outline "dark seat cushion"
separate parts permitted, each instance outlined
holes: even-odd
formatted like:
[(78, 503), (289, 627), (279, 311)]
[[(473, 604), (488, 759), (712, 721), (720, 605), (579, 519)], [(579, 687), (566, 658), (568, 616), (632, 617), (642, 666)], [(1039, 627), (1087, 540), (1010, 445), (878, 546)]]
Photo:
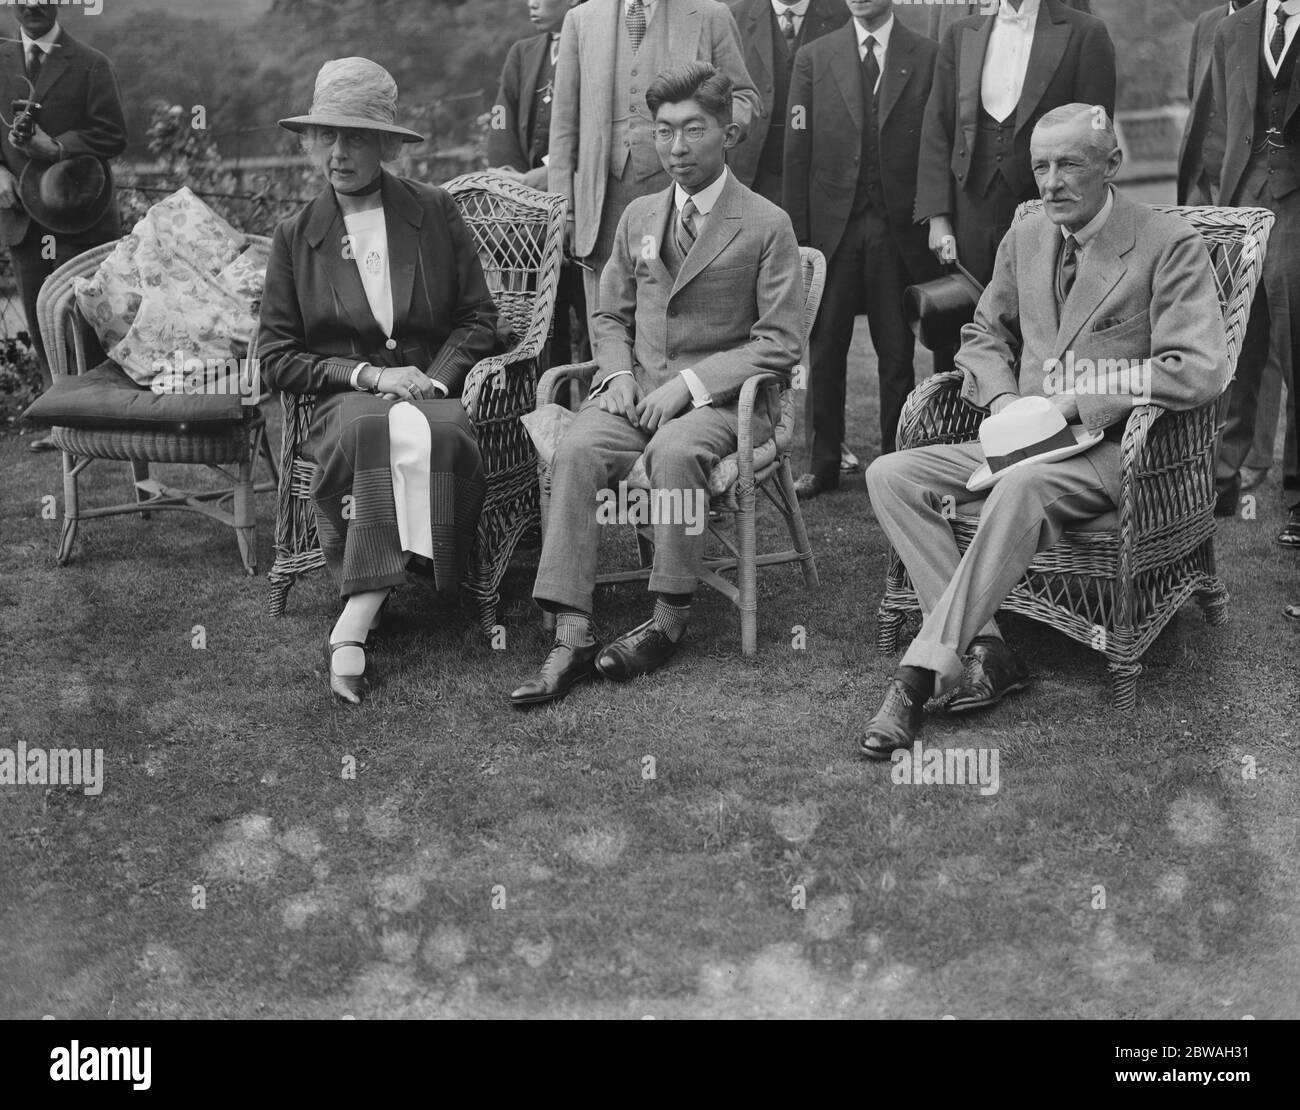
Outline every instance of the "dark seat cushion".
[(117, 364), (109, 360), (82, 375), (59, 375), (53, 385), (25, 411), (24, 418), (38, 425), (107, 430), (199, 431), (240, 422), (246, 412), (239, 395), (157, 393), (132, 381)]

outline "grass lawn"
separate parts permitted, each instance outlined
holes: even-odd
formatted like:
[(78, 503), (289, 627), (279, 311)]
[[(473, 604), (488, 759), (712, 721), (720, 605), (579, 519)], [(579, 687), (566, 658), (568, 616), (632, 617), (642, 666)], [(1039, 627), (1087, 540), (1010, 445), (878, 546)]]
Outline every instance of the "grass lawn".
[[(1282, 602), (1300, 600), (1300, 563), (1273, 542), (1286, 511), (1276, 472), (1258, 494), (1258, 515), (1220, 528), (1219, 559), (1233, 597), (1229, 625), (1211, 630), (1189, 604), (1147, 655), (1135, 713), (1115, 714), (1102, 659), (1047, 629), (1010, 617), (1005, 626), (1039, 675), (1031, 689), (981, 717), (926, 722), (927, 744), (998, 748), (1000, 787), (900, 785), (853, 753), (851, 734), (875, 708), (891, 664), (873, 646), (886, 551), (860, 478), (805, 511), (824, 585), (808, 593), (791, 566), (760, 571), (760, 654), (740, 657), (736, 614), (717, 596), (701, 595), (685, 651), (669, 669), (629, 687), (589, 686), (548, 710), (515, 713), (505, 699), (547, 649), (528, 598), (537, 551), (522, 550), (506, 583), (504, 651), (480, 638), (469, 605), (442, 601), (421, 582), (401, 590), (370, 659), (382, 683), (359, 711), (330, 702), (320, 647), (338, 604), (323, 572), (296, 585), (283, 620), (266, 618), (267, 582), (241, 577), (234, 537), (206, 519), (178, 514), (88, 522), (72, 566), (54, 565), (59, 523), (40, 519), (40, 497), (61, 494), (58, 461), (0, 436), (0, 746), (103, 748), (105, 785), (98, 797), (74, 787), (0, 786), (0, 1017), (764, 1016), (1300, 1018), (1300, 913), (1296, 629), (1281, 618)], [(874, 366), (860, 320), (849, 442), (867, 460), (876, 452)], [(598, 597), (598, 631), (613, 635), (649, 614), (640, 589), (622, 586)], [(88, 496), (126, 496), (126, 466), (100, 463), (91, 468)], [(273, 501), (259, 501), (261, 569), (271, 566)]]

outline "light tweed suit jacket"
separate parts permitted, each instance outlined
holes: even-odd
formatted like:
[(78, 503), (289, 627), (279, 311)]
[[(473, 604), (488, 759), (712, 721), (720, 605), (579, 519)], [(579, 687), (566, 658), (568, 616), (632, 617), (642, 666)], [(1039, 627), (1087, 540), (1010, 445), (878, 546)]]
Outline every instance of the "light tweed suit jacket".
[(728, 170), (728, 178), (693, 247), (674, 278), (660, 257), (659, 246), (672, 231), (675, 216), (674, 187), (631, 202), (621, 218), (612, 255), (602, 275), (599, 310), (594, 319), (594, 354), (599, 367), (592, 384), (595, 390), (613, 373), (630, 370), (643, 391), (653, 390), (687, 368), (692, 369), (719, 408), (735, 408), (743, 382), (754, 374), (769, 372), (788, 380), (801, 352), (803, 288), (799, 250), (786, 213), (745, 187)]
[[(556, 69), (548, 159), (548, 191), (564, 195), (575, 218), (574, 254), (584, 258), (593, 250), (600, 225), (610, 158), (616, 36), (624, 33), (624, 0), (590, 0), (568, 11), (563, 26)], [(729, 8), (718, 0), (660, 0), (661, 10), (654, 18), (668, 17), (669, 53), (674, 66), (703, 59), (726, 73), (732, 78), (735, 96), (733, 118), (746, 133), (752, 117), (762, 113), (761, 101), (745, 67), (738, 30)], [(654, 79), (654, 74), (645, 74), (646, 86)]]
[[(1196, 229), (1176, 215), (1157, 213), (1116, 193), (1111, 216), (1081, 256), (1076, 282), (1062, 314), (1058, 314), (1054, 285), (1062, 231), (1040, 212), (1015, 222), (999, 248), (994, 276), (980, 300), (974, 321), (964, 327), (955, 366), (965, 374), (961, 396), (975, 406), (986, 407), (1001, 393), (1048, 396), (1069, 380), (1060, 368), (1072, 365), (1081, 369), (1075, 380), (1081, 421), (1090, 430), (1114, 430), (1087, 454), (1116, 502), (1121, 480), (1118, 438), (1135, 404), (1149, 403), (1175, 411), (1194, 408), (1218, 396), (1229, 382), (1229, 367), (1224, 323), (1207, 250)], [(1117, 375), (1101, 385), (1109, 360), (1125, 360), (1125, 366), (1150, 358), (1149, 399), (1126, 391)], [(1097, 368), (1091, 387), (1084, 386), (1083, 366)]]

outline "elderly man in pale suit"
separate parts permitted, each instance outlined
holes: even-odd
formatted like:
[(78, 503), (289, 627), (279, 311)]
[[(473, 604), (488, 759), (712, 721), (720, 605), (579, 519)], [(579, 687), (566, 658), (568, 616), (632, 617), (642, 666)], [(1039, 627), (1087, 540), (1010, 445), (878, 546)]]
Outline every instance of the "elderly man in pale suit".
[(662, 191), (669, 183), (650, 135), (653, 122), (645, 107), (644, 92), (659, 74), (673, 66), (696, 60), (708, 61), (731, 77), (736, 96), (735, 119), (743, 140), (752, 117), (761, 113), (761, 101), (744, 65), (738, 30), (729, 9), (717, 0), (589, 0), (568, 12), (562, 29), (556, 69), (548, 164), (549, 191), (566, 196), (570, 223), (567, 236), (573, 255), (582, 261), (589, 319), (593, 322), (598, 306), (600, 274), (610, 254), (619, 218), (632, 199)]
[[(967, 481), (985, 459), (979, 442), (917, 448), (879, 457), (866, 474), (873, 508), (915, 586), (924, 620), (858, 745), (862, 754), (879, 760), (912, 743), (919, 732), (926, 699), (955, 688), (950, 713), (988, 706), (1029, 683), (1028, 671), (1002, 639), (992, 617), (1038, 552), (1052, 546), (1067, 527), (1114, 509), (1119, 496), (1121, 440), (1132, 406), (1147, 402), (1172, 410), (1191, 409), (1219, 395), (1227, 383), (1228, 359), (1222, 317), (1207, 249), (1194, 229), (1178, 216), (1159, 214), (1128, 200), (1110, 186), (1122, 161), (1111, 123), (1099, 107), (1073, 103), (1045, 114), (1031, 137), (1031, 164), (1045, 204), (1044, 211), (1013, 225), (999, 247), (993, 279), (980, 300), (974, 322), (966, 326), (956, 365), (964, 373), (963, 401), (996, 414), (1018, 397), (1048, 397), (1066, 419), (1104, 436), (1083, 455), (1013, 467), (994, 484), (981, 510), (979, 528), (964, 557), (957, 547), (944, 509), (984, 497), (967, 489)], [(1057, 371), (1069, 352), (1079, 360), (1118, 359), (1144, 367), (1139, 382), (1068, 380)]]
[[(619, 221), (612, 256), (604, 271), (592, 343), (598, 365), (591, 394), (558, 447), (553, 464), (550, 509), (533, 597), (556, 616), (556, 642), (537, 676), (511, 694), (516, 706), (540, 704), (564, 696), (574, 683), (594, 674), (623, 681), (654, 670), (674, 656), (688, 619), (704, 553), (708, 477), (714, 465), (737, 448), (738, 395), (747, 377), (766, 372), (787, 380), (800, 354), (803, 290), (799, 251), (789, 219), (781, 209), (744, 187), (724, 165), (725, 152), (737, 142), (730, 79), (707, 63), (693, 62), (662, 74), (646, 91), (658, 153), (674, 183), (660, 193), (632, 201)], [(599, 495), (619, 485), (644, 451), (650, 486), (696, 508), (694, 527), (684, 514), (653, 519), (654, 561), (649, 587), (656, 597), (652, 618), (601, 649), (592, 636), (591, 619), (600, 530)], [(764, 400), (753, 417), (755, 443), (771, 436), (779, 413)]]

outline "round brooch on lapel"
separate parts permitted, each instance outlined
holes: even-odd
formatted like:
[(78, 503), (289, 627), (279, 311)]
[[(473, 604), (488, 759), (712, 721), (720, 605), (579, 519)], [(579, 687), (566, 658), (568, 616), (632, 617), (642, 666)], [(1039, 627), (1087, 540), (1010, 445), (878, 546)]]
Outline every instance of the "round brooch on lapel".
[(370, 250), (365, 257), (365, 266), (368, 273), (372, 275), (376, 275), (380, 273), (382, 265), (382, 259), (378, 250)]

